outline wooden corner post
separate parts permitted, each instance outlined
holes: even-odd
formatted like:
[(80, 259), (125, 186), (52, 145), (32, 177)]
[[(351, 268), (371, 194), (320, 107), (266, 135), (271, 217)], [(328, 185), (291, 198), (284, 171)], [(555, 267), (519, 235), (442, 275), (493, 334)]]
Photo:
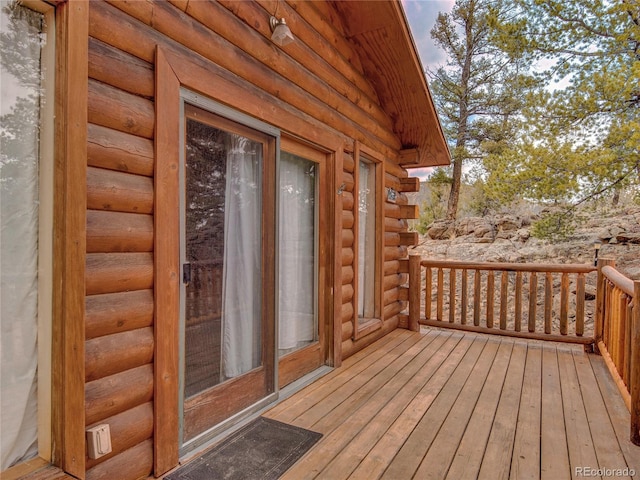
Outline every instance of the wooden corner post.
[(421, 268), (421, 257), (418, 255), (410, 255), (409, 258), (409, 330), (419, 332), (420, 304), (421, 280), (420, 272)]
[(631, 441), (636, 445), (640, 445), (640, 281), (636, 280), (634, 284), (633, 311), (631, 320), (632, 324), (631, 337), (632, 341), (631, 346), (631, 360), (630, 364), (631, 368), (629, 384), (631, 397), (631, 406), (630, 410), (631, 418)]
[(594, 352), (600, 354), (598, 345), (603, 339), (605, 300), (605, 277), (602, 272), (602, 267), (609, 266), (615, 267), (615, 260), (602, 258), (597, 261), (596, 308), (594, 322)]

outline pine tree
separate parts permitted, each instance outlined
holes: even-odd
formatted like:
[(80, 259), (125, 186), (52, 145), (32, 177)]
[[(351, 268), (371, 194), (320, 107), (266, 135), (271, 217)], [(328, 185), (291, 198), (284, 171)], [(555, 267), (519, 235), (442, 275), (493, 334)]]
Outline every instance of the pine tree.
[(492, 25), (503, 49), (523, 55), (537, 70), (538, 77), (548, 85), (547, 91), (538, 95), (535, 102), (530, 102), (524, 114), (527, 120), (521, 132), (507, 150), (487, 158), (489, 190), (504, 201), (516, 195), (563, 206), (569, 211), (579, 204), (608, 194), (614, 200), (624, 188), (638, 188), (640, 167), (640, 0), (575, 0), (570, 2), (546, 0), (513, 0), (514, 8), (510, 17), (494, 18)]
[(499, 152), (515, 133), (526, 92), (535, 87), (535, 81), (529, 74), (517, 52), (504, 50), (495, 40), (493, 27), (504, 15), (508, 14), (507, 3), (497, 0), (457, 0), (450, 14), (440, 13), (431, 34), (436, 43), (448, 54), (446, 66), (427, 72), (445, 133), (451, 144), (453, 163), (452, 179), (446, 217), (450, 220), (456, 219), (464, 163), (481, 160), (490, 152)]

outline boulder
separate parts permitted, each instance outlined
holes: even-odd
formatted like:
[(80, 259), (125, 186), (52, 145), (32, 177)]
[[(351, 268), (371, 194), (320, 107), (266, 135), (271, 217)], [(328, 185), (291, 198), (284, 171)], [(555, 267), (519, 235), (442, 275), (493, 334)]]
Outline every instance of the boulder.
[(636, 244), (640, 244), (640, 233), (621, 233), (615, 236), (618, 243)]
[(429, 228), (426, 233), (429, 238), (436, 240), (446, 240), (450, 238), (455, 235), (455, 230), (453, 222), (447, 221), (435, 221)]

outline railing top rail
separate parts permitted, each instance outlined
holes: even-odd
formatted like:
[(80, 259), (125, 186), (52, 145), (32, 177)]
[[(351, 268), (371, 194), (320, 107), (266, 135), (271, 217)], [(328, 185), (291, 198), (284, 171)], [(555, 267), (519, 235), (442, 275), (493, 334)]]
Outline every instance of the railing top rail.
[(602, 267), (602, 271), (603, 275), (617, 287), (621, 289), (625, 293), (633, 298), (634, 292), (634, 284), (633, 280), (629, 279), (616, 269), (612, 266), (607, 265)]
[(448, 268), (478, 270), (536, 272), (567, 273), (588, 273), (596, 271), (596, 267), (585, 264), (544, 264), (500, 263), (455, 261), (445, 260), (421, 260), (421, 266), (426, 267)]

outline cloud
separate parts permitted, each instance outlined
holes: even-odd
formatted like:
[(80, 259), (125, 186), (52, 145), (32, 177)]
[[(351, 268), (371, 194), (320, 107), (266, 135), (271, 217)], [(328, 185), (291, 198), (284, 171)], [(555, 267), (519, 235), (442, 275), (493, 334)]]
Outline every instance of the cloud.
[(456, 0), (402, 0), (402, 4), (410, 26), (411, 31), (423, 65), (424, 67), (434, 69), (443, 64), (446, 59), (446, 55), (443, 51), (436, 47), (431, 37), (430, 32), (436, 21), (439, 12), (450, 12)]

